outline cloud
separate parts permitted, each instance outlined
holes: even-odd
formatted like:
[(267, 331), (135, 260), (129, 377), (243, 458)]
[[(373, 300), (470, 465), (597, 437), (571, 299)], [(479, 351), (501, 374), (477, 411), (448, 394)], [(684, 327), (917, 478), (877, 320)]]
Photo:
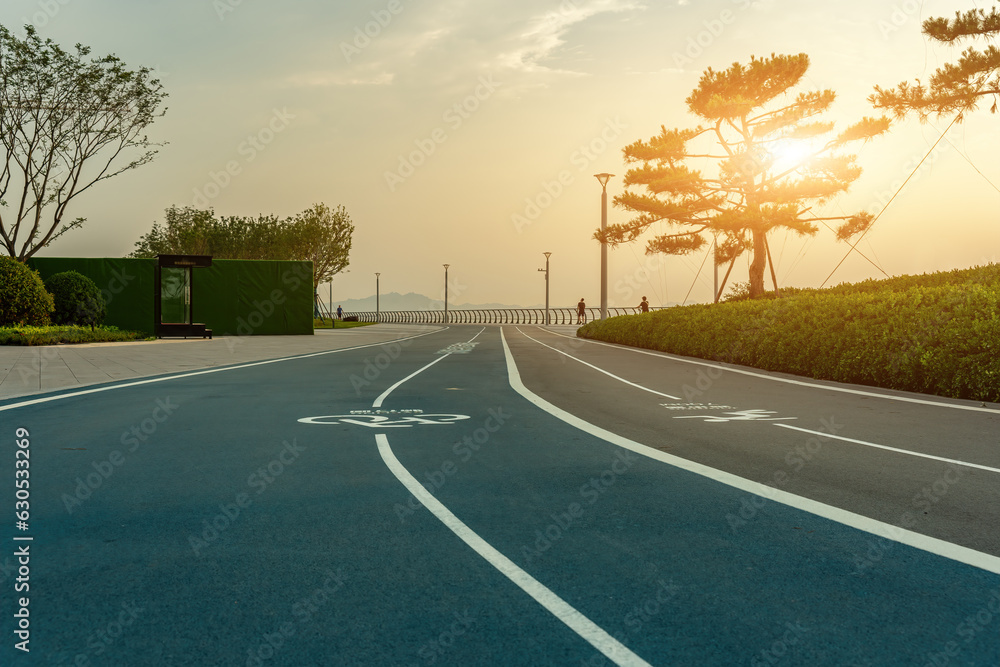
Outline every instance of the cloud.
[(562, 70), (554, 70), (541, 63), (566, 43), (564, 37), (571, 27), (594, 16), (605, 13), (616, 13), (643, 8), (639, 3), (628, 0), (594, 0), (586, 4), (572, 0), (564, 0), (557, 9), (528, 20), (528, 28), (517, 36), (516, 41), (520, 43), (514, 48), (501, 54), (498, 59), (501, 66), (531, 73), (542, 71), (568, 73)]

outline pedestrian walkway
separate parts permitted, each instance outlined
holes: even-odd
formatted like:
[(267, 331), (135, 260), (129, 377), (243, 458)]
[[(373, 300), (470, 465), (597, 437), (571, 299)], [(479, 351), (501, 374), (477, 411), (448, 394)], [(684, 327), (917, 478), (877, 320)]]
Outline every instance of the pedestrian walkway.
[(230, 365), (388, 341), (410, 335), (438, 330), (443, 327), (431, 325), (402, 325), (383, 324), (375, 326), (330, 330), (317, 330), (313, 336), (246, 336), (216, 337), (212, 339), (165, 339), (116, 343), (98, 343), (48, 346), (0, 346), (0, 400), (38, 393), (183, 371)]

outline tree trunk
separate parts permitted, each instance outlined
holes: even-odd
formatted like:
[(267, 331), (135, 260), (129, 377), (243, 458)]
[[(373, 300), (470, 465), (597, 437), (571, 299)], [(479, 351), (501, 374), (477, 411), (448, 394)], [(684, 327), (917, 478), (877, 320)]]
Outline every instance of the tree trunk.
[(764, 274), (767, 263), (766, 236), (765, 231), (753, 230), (753, 258), (749, 268), (749, 294), (750, 298), (755, 298), (764, 294), (765, 290), (764, 283)]

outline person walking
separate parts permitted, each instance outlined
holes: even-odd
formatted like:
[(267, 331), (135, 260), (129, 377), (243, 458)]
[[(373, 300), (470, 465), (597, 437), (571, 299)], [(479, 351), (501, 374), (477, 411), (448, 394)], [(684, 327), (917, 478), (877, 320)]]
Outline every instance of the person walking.
[(641, 312), (645, 313), (649, 312), (649, 304), (646, 296), (643, 296), (641, 302), (638, 307)]
[(342, 306), (338, 304), (337, 312), (337, 316), (338, 320), (342, 320), (343, 318), (343, 313)]
[(582, 297), (577, 305), (577, 309), (578, 319), (577, 324), (586, 324), (586, 306), (585, 302)]

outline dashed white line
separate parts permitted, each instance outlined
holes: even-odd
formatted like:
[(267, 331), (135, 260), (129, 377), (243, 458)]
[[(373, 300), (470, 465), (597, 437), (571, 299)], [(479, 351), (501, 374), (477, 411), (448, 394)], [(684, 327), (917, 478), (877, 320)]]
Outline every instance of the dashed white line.
[(594, 425), (552, 404), (532, 392), (524, 385), (501, 327), (501, 338), (506, 358), (510, 385), (518, 393), (538, 407), (568, 424), (601, 439), (644, 456), (699, 475), (718, 482), (857, 529), (991, 572), (1000, 574), (1000, 557), (991, 555), (902, 528), (781, 490), (657, 450)]
[(1000, 409), (930, 400), (904, 396), (899, 396), (799, 380), (761, 373), (730, 366), (725, 366), (715, 363), (684, 358), (675, 355), (602, 342), (565, 335), (549, 329), (542, 329), (558, 336), (592, 344), (660, 358), (676, 362), (702, 366), (783, 383), (857, 395), (938, 407), (996, 414), (1000, 414)]
[(773, 424), (777, 426), (803, 432), (819, 436), (823, 438), (829, 438), (871, 447), (918, 457), (940, 461), (968, 467), (976, 468), (996, 473), (1000, 473), (1000, 469), (978, 464), (901, 449), (879, 444), (807, 429), (784, 424)]

